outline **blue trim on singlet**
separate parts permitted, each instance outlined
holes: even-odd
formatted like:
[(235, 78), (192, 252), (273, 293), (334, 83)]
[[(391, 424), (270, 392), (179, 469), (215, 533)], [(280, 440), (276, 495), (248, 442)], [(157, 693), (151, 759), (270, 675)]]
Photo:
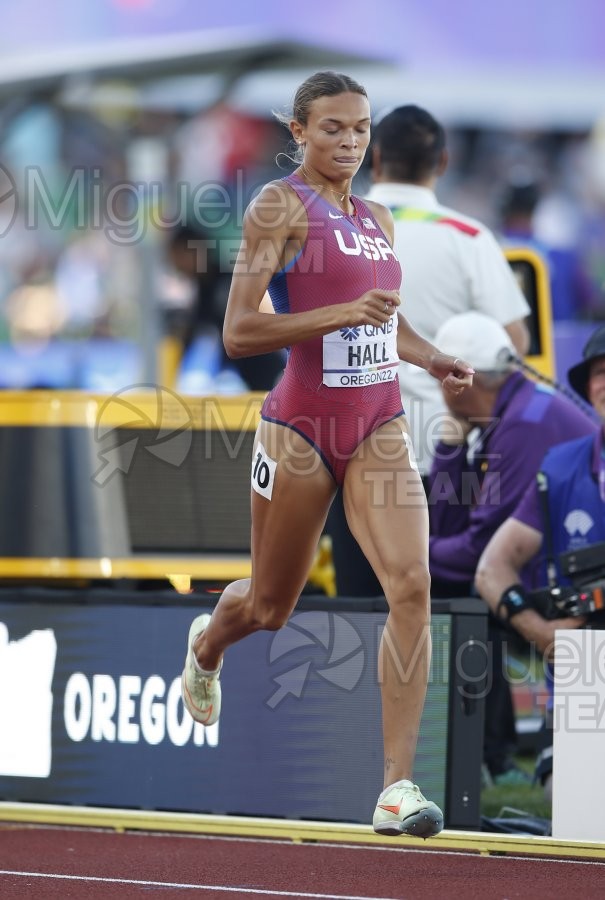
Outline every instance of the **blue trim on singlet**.
[(287, 280), (285, 271), (273, 274), (268, 286), (269, 294), (276, 314), (286, 313), (290, 313), (290, 304)]
[[(290, 306), (286, 275), (295, 265), (304, 252), (306, 244), (306, 238), (305, 243), (290, 261), (282, 268), (274, 273), (271, 278), (268, 286), (268, 290), (273, 304), (274, 310), (277, 314), (290, 312)], [(281, 180), (289, 184), (289, 180), (291, 176), (284, 176)]]
[[(389, 422), (394, 420), (399, 417), (405, 415), (405, 410), (404, 412), (403, 406), (400, 411), (399, 411), (383, 422), (377, 427), (381, 427)], [(375, 432), (371, 432), (369, 433), (373, 433)]]
[(304, 251), (304, 247), (301, 247), (297, 254), (281, 269), (276, 272), (273, 277), (285, 274), (293, 267)]
[(294, 431), (307, 441), (308, 444), (317, 452), (332, 478), (338, 484), (336, 477), (330, 464), (319, 446), (313, 441), (305, 433), (295, 426), (284, 421), (263, 415), (260, 417), (265, 421), (289, 428)]

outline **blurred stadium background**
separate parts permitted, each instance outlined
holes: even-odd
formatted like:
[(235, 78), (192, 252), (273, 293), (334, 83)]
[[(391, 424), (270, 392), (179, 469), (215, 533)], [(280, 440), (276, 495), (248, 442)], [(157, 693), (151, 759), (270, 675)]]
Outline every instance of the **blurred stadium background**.
[[(16, 4), (1, 0), (0, 55), (0, 388), (84, 388), (110, 392), (140, 381), (174, 381), (169, 355), (158, 364), (157, 349), (161, 336), (180, 333), (195, 287), (172, 263), (168, 250), (170, 223), (198, 218), (221, 248), (220, 268), (227, 278), (244, 206), (260, 184), (281, 172), (274, 159), (287, 140), (270, 111), (288, 106), (298, 82), (319, 67), (346, 69), (366, 84), (374, 110), (409, 101), (424, 105), (447, 124), (452, 155), (451, 169), (439, 187), (440, 199), (486, 221), (508, 242), (528, 241), (551, 262), (555, 332), (560, 370), (581, 347), (583, 324), (605, 316), (605, 13), (599, 0), (563, 0), (554, 12), (547, 0), (513, 1), (496, 8), (471, 0), (451, 6), (448, 0), (430, 0), (422, 5), (394, 0), (324, 4), (310, 0), (302, 10), (273, 2), (202, 4), (187, 0), (59, 0), (51, 6), (32, 0)], [(241, 390), (237, 378), (216, 379), (216, 362), (201, 373), (200, 353), (177, 386), (194, 394)], [(533, 205), (522, 227), (506, 215), (511, 194)]]

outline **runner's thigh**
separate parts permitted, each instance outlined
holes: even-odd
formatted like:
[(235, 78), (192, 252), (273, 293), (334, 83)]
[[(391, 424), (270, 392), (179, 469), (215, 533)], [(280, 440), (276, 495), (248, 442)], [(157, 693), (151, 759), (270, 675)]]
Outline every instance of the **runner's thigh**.
[(252, 566), (253, 594), (256, 602), (260, 603), (277, 601), (286, 605), (295, 603), (305, 584), (336, 487), (335, 482), (316, 451), (307, 441), (292, 429), (262, 420), (256, 434), (252, 465)]
[(385, 424), (366, 438), (348, 464), (343, 491), (344, 504), (349, 526), (386, 592), (386, 579), (408, 572), (415, 563), (428, 567), (428, 516), (425, 492), (415, 462), (405, 419), (401, 417)]

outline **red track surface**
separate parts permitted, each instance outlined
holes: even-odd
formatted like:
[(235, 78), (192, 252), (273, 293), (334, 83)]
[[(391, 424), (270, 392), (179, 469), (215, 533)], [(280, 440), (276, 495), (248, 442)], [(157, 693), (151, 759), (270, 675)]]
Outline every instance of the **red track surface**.
[(4, 900), (16, 898), (73, 898), (77, 900), (150, 897), (155, 895), (173, 898), (239, 900), (262, 897), (314, 898), (318, 900), (460, 900), (565, 900), (576, 895), (586, 900), (605, 897), (605, 863), (482, 855), (425, 849), (420, 841), (418, 850), (397, 847), (396, 838), (390, 848), (335, 844), (298, 844), (276, 841), (149, 833), (119, 833), (89, 829), (0, 825), (0, 897)]

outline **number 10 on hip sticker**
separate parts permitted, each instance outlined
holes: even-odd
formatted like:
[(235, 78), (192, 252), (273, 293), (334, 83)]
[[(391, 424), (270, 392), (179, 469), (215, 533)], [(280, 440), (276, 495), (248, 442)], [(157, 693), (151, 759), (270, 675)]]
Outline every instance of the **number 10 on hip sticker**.
[(262, 444), (259, 442), (256, 447), (252, 463), (252, 469), (251, 476), (252, 488), (267, 499), (271, 501), (277, 462), (270, 458)]

